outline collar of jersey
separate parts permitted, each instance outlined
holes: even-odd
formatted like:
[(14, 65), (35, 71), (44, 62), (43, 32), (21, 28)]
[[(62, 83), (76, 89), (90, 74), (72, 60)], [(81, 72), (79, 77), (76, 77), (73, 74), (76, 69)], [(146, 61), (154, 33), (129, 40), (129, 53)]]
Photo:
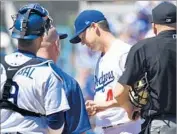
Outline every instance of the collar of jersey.
[(21, 50), (17, 49), (17, 51), (15, 51), (21, 53), (25, 55), (29, 55), (31, 57), (36, 57), (36, 54), (33, 53), (25, 50)]
[(176, 30), (166, 30), (168, 31), (163, 31), (158, 34), (158, 36), (173, 36), (171, 35), (176, 34)]
[(107, 57), (105, 56), (109, 54), (107, 53), (111, 53), (114, 45), (116, 44), (117, 40), (116, 40), (112, 41), (112, 43), (110, 45), (110, 47), (106, 53), (101, 53), (101, 58)]

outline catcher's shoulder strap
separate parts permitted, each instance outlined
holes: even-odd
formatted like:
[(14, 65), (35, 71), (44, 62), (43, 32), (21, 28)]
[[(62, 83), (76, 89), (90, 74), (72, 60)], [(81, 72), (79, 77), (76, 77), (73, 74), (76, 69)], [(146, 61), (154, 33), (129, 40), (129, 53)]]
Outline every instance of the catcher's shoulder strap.
[(45, 64), (48, 63), (44, 61), (44, 60), (36, 58), (33, 58), (25, 63), (19, 66), (15, 66), (15, 67), (10, 65), (6, 63), (5, 58), (6, 57), (1, 55), (1, 63), (4, 67), (6, 71), (7, 79), (4, 85), (2, 95), (2, 99), (0, 99), (0, 109), (7, 109), (12, 110), (21, 114), (24, 116), (35, 116), (37, 117), (44, 116), (44, 115), (30, 111), (20, 108), (16, 105), (9, 101), (8, 100), (9, 96), (10, 98), (10, 93), (13, 82), (12, 80), (14, 75), (15, 75), (17, 71), (26, 66), (31, 65), (35, 65), (43, 63)]

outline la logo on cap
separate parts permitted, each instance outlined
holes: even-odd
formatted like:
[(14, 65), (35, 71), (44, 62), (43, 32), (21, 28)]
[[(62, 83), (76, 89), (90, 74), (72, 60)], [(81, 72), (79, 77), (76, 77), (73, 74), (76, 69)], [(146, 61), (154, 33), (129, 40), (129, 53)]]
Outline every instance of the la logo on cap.
[(76, 31), (76, 28), (74, 24), (74, 31)]
[(85, 23), (87, 26), (90, 22), (91, 21), (85, 21)]

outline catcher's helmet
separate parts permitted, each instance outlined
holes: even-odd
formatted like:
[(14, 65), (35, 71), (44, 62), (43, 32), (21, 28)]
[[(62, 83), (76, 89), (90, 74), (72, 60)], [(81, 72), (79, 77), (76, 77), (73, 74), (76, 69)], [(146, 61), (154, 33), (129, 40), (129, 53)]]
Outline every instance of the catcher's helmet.
[(13, 15), (14, 23), (13, 27), (12, 36), (13, 38), (22, 39), (35, 39), (44, 34), (44, 32), (47, 32), (51, 26), (52, 19), (51, 19), (47, 10), (40, 5), (36, 3), (37, 4), (29, 4), (19, 9), (18, 13), (15, 16), (15, 20)]

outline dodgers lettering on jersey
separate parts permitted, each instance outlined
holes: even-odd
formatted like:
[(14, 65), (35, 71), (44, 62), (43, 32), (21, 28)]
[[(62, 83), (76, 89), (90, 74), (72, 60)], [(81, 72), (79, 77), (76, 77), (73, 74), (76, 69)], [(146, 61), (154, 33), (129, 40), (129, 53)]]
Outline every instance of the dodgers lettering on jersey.
[(102, 72), (101, 73), (101, 77), (98, 78), (95, 74), (95, 84), (97, 88), (95, 90), (96, 92), (100, 90), (102, 90), (104, 93), (105, 88), (104, 87), (110, 83), (114, 81), (115, 77), (114, 76), (113, 71), (110, 71), (106, 73)]
[[(13, 80), (12, 91), (11, 89), (9, 101), (18, 105), (18, 107), (31, 111), (45, 115), (53, 114), (61, 111), (65, 111), (69, 109), (68, 101), (67, 101), (64, 89), (63, 88), (63, 82), (56, 75), (51, 67), (46, 64), (39, 65), (29, 65), (18, 70), (16, 74), (14, 75)], [(10, 110), (2, 109), (1, 112), (1, 118), (0, 122), (1, 126), (1, 133), (8, 133), (19, 132), (24, 133), (43, 134), (47, 134), (48, 130), (47, 128), (46, 117), (41, 117), (23, 116), (16, 112)], [(16, 52), (9, 55), (5, 56), (5, 60), (9, 65), (14, 66), (9, 69), (15, 69), (15, 67), (20, 65), (28, 61), (35, 56), (34, 55), (18, 52)], [(0, 93), (2, 93), (4, 84), (7, 78), (6, 73), (5, 67), (1, 64), (1, 86)]]
[[(117, 40), (112, 43), (110, 48), (102, 57), (102, 54), (98, 60), (95, 71), (95, 92), (94, 101), (101, 102), (110, 101), (108, 100), (113, 100), (113, 93), (116, 85), (119, 78), (122, 74), (127, 55), (130, 49), (130, 45), (127, 44), (119, 40)], [(96, 126), (105, 126), (116, 125), (120, 123), (123, 123), (130, 122), (130, 120), (125, 110), (126, 109), (124, 109), (120, 107), (113, 107), (101, 112), (98, 112), (95, 117), (96, 121)]]

